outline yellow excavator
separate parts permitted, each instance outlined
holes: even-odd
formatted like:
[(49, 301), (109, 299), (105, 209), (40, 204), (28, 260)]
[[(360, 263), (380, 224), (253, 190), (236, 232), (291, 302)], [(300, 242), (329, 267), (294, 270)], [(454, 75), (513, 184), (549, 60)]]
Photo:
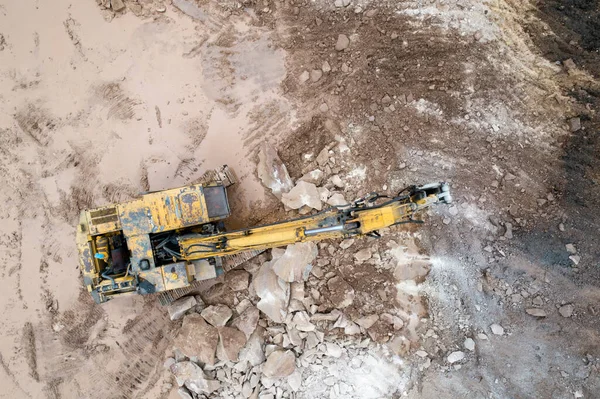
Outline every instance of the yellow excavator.
[(448, 184), (438, 183), (408, 187), (391, 197), (372, 193), (345, 206), (332, 207), (311, 215), (272, 224), (226, 232), (223, 221), (230, 215), (227, 187), (235, 183), (236, 178), (228, 166), (207, 172), (199, 183), (183, 187), (148, 193), (135, 200), (81, 212), (76, 238), (84, 284), (96, 303), (102, 303), (114, 298), (129, 295), (159, 293), (160, 303), (166, 304), (194, 290), (201, 281), (214, 278), (267, 249), (303, 242), (364, 236), (379, 236), (378, 230), (403, 223), (421, 222), (414, 218), (426, 208), (438, 203), (452, 202)]

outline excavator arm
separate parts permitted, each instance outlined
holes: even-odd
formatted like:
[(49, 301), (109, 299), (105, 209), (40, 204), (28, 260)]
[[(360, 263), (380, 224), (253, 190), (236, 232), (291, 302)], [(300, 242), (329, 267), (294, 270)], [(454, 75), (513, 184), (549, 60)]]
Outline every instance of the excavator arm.
[(375, 235), (381, 229), (403, 223), (416, 222), (417, 214), (434, 204), (441, 202), (448, 203), (452, 201), (447, 183), (436, 183), (425, 186), (408, 187), (393, 198), (382, 197), (376, 194), (372, 194), (344, 207), (334, 207), (313, 215), (292, 220), (214, 235), (204, 236), (196, 234), (182, 236), (179, 240), (181, 259), (189, 261), (231, 255), (252, 250), (263, 250), (303, 242), (345, 238), (371, 234)]

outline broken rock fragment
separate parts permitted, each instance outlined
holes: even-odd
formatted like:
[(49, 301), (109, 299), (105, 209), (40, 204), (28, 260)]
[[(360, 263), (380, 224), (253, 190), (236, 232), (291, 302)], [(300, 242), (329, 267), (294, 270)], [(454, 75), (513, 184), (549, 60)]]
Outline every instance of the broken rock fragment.
[(313, 242), (305, 242), (303, 243), (298, 243), (288, 246), (282, 256), (273, 263), (273, 271), (283, 280), (287, 282), (294, 282), (305, 281), (308, 279), (312, 265), (318, 253), (317, 245)]
[(242, 291), (248, 288), (250, 275), (247, 271), (243, 270), (232, 270), (225, 274), (225, 283), (234, 291)]
[(284, 205), (292, 209), (299, 209), (305, 206), (319, 210), (323, 209), (318, 189), (314, 184), (304, 181), (299, 181), (295, 187), (288, 192), (283, 194), (281, 199)]
[(239, 356), (239, 360), (242, 362), (248, 362), (253, 366), (257, 366), (265, 362), (266, 358), (263, 350), (264, 336), (265, 331), (263, 327), (258, 326), (248, 339), (246, 344), (244, 348), (240, 351)]
[(279, 157), (276, 150), (266, 142), (263, 142), (259, 152), (259, 159), (257, 167), (257, 173), (262, 182), (265, 187), (269, 188), (276, 197), (281, 198), (282, 194), (290, 191), (293, 187), (293, 183), (285, 166)]
[(257, 274), (253, 281), (256, 294), (262, 299), (257, 304), (257, 308), (264, 313), (273, 321), (279, 323), (283, 322), (287, 314), (287, 307), (289, 302), (290, 292), (289, 284), (277, 276), (272, 267), (273, 261), (263, 263)]
[(173, 302), (169, 305), (167, 309), (169, 313), (170, 318), (172, 321), (177, 320), (183, 317), (186, 312), (197, 304), (196, 300), (192, 295), (187, 297), (181, 298)]
[(269, 355), (266, 362), (263, 367), (263, 374), (268, 378), (281, 378), (286, 377), (290, 375), (294, 372), (296, 368), (295, 361), (295, 357), (292, 351), (288, 350), (289, 351), (275, 351)]
[(456, 351), (451, 353), (450, 353), (447, 358), (448, 363), (452, 364), (464, 359), (465, 355), (464, 352), (460, 351)]
[(526, 308), (526, 313), (532, 316), (542, 318), (547, 316), (546, 312), (542, 309), (538, 308), (528, 308), (527, 310)]
[(216, 327), (221, 327), (226, 325), (227, 321), (231, 318), (232, 314), (232, 310), (225, 305), (217, 304), (219, 305), (213, 305), (206, 308), (201, 312), (202, 317), (210, 324)]
[(186, 357), (196, 357), (200, 362), (211, 365), (214, 364), (215, 351), (219, 340), (218, 330), (206, 322), (202, 316), (197, 314), (191, 314), (184, 317), (182, 327), (174, 342), (174, 346), (178, 348)]
[(217, 381), (209, 379), (198, 365), (189, 361), (184, 361), (182, 362), (176, 363), (171, 366), (171, 371), (175, 376), (179, 386), (184, 386), (196, 394), (209, 394), (220, 388), (220, 383)]
[(338, 37), (335, 47), (336, 50), (338, 51), (342, 51), (348, 47), (350, 43), (349, 37), (343, 34), (340, 34)]
[(348, 205), (348, 203), (345, 199), (342, 193), (335, 193), (327, 200), (327, 204), (333, 206), (338, 207), (342, 207)]
[(373, 315), (366, 316), (361, 318), (357, 320), (356, 321), (357, 324), (365, 329), (367, 329), (371, 327), (379, 318), (380, 317), (376, 314), (371, 314)]
[(238, 360), (238, 356), (241, 349), (246, 345), (246, 338), (245, 334), (236, 328), (228, 327), (223, 327), (219, 329), (219, 345), (217, 348), (217, 355), (220, 360), (225, 361), (230, 361), (234, 362)]
[(336, 308), (344, 308), (352, 304), (354, 299), (355, 293), (353, 288), (345, 280), (338, 276), (329, 279), (327, 284), (330, 294), (330, 299), (333, 304)]
[(568, 304), (560, 307), (559, 310), (560, 315), (566, 318), (568, 318), (572, 316), (574, 309), (573, 305), (572, 304)]
[(252, 305), (250, 305), (236, 318), (231, 322), (231, 326), (236, 328), (243, 332), (248, 339), (255, 330), (259, 319), (260, 314), (258, 309)]

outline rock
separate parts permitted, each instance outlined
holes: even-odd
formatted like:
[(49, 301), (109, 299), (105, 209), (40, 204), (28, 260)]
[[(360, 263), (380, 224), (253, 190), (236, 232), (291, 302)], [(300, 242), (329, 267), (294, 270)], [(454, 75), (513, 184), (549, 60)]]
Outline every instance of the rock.
[(252, 305), (250, 305), (236, 318), (231, 322), (231, 326), (236, 328), (244, 333), (247, 339), (250, 337), (255, 330), (260, 316), (258, 308)]
[(352, 246), (355, 241), (354, 239), (345, 239), (339, 244), (340, 248), (344, 250)]
[(355, 258), (357, 262), (362, 263), (371, 258), (372, 254), (370, 248), (365, 248), (361, 250), (354, 254), (354, 258)]
[(171, 371), (175, 377), (179, 386), (184, 386), (196, 394), (209, 394), (220, 388), (220, 383), (214, 380), (208, 379), (201, 368), (197, 365), (189, 361), (182, 361), (171, 366)]
[(218, 330), (209, 324), (198, 314), (191, 314), (185, 316), (179, 333), (174, 341), (174, 346), (178, 348), (186, 357), (196, 357), (202, 363), (213, 365), (214, 363), (215, 352), (219, 339)]
[(576, 254), (577, 253), (577, 249), (575, 248), (574, 244), (570, 243), (571, 244), (566, 244), (565, 247), (568, 253), (572, 254)]
[(325, 103), (323, 103), (319, 106), (319, 110), (322, 112), (327, 112), (329, 110), (329, 106)]
[(231, 270), (225, 274), (224, 280), (226, 285), (230, 287), (234, 291), (242, 291), (247, 289), (249, 285), (250, 274), (244, 270)]
[(263, 263), (263, 264), (257, 273), (253, 281), (254, 288), (256, 293), (261, 299), (257, 304), (257, 308), (267, 315), (273, 322), (282, 323), (287, 315), (287, 307), (289, 302), (290, 290), (289, 284), (278, 277), (272, 269), (272, 265), (273, 261)]
[(300, 74), (299, 78), (299, 82), (302, 83), (304, 83), (308, 81), (310, 78), (310, 74), (308, 71), (304, 71)]
[(125, 7), (123, 0), (112, 0), (110, 1), (112, 10), (116, 12), (123, 10)]
[(300, 331), (306, 332), (315, 331), (315, 325), (310, 322), (310, 318), (306, 312), (296, 312), (293, 317), (292, 322), (295, 328)]
[(338, 276), (339, 277), (334, 277), (328, 280), (327, 284), (330, 294), (330, 299), (333, 304), (336, 308), (344, 308), (352, 304), (354, 299), (355, 294), (354, 290), (345, 280)]
[(568, 257), (573, 263), (576, 266), (580, 263), (581, 259), (582, 258), (578, 255), (572, 255)]
[(410, 349), (410, 341), (405, 337), (399, 334), (385, 344), (398, 356), (403, 356), (407, 354)]
[(196, 299), (192, 296), (189, 296), (178, 299), (170, 304), (167, 308), (171, 321), (177, 320), (183, 317), (186, 312), (193, 307), (197, 305)]
[(327, 200), (327, 204), (333, 206), (337, 207), (341, 207), (349, 205), (347, 201), (345, 199), (342, 193), (335, 193)]
[(452, 364), (460, 361), (464, 359), (465, 355), (464, 352), (460, 351), (457, 351), (450, 353), (447, 358), (448, 363)]
[(339, 34), (336, 45), (335, 46), (335, 50), (340, 51), (342, 51), (349, 47), (350, 42), (349, 37), (343, 34)]
[(511, 223), (506, 222), (505, 225), (505, 230), (504, 237), (508, 239), (512, 239), (513, 238), (513, 234), (512, 230), (513, 226)]
[(574, 308), (572, 304), (567, 304), (560, 307), (559, 310), (560, 315), (566, 318), (568, 318), (572, 316), (574, 309)]
[(476, 350), (475, 349), (475, 343), (473, 339), (471, 338), (466, 338), (464, 342), (464, 346), (467, 350), (472, 351)]
[(546, 312), (542, 309), (538, 308), (529, 308), (525, 310), (527, 314), (531, 315), (535, 317), (539, 317), (542, 318), (547, 316)]
[(242, 348), (239, 354), (239, 358), (240, 362), (248, 362), (253, 366), (257, 366), (265, 362), (266, 358), (263, 350), (264, 336), (265, 331), (263, 327), (257, 325), (257, 327), (248, 340), (244, 348)]
[(575, 132), (581, 129), (581, 121), (579, 117), (574, 117), (576, 118), (571, 118), (569, 121), (569, 125), (571, 132)]
[(236, 328), (228, 327), (221, 327), (219, 330), (219, 335), (220, 339), (218, 348), (217, 349), (217, 355), (220, 360), (233, 362), (238, 361), (238, 356), (241, 349), (246, 345), (246, 338), (245, 334)]
[(241, 392), (243, 397), (245, 398), (249, 398), (252, 394), (253, 390), (249, 381), (247, 381), (243, 383)]
[(504, 328), (501, 326), (497, 324), (493, 324), (491, 326), (490, 324), (490, 329), (494, 335), (503, 335), (504, 333)]
[(285, 206), (292, 209), (298, 209), (305, 206), (319, 210), (321, 210), (322, 206), (319, 193), (316, 186), (314, 184), (303, 181), (299, 181), (296, 186), (289, 191), (290, 192), (282, 194), (282, 201)]
[(365, 329), (366, 329), (370, 328), (373, 324), (379, 320), (379, 316), (376, 314), (371, 314), (373, 315), (366, 316), (361, 318), (357, 320), (356, 321), (357, 324)]
[(342, 348), (338, 345), (334, 343), (330, 342), (328, 342), (324, 345), (326, 345), (326, 355), (332, 357), (337, 358), (341, 357), (343, 352)]
[(317, 245), (313, 242), (305, 242), (288, 245), (283, 255), (272, 264), (272, 269), (278, 277), (287, 282), (297, 282), (306, 281), (309, 277), (312, 265), (318, 253)]
[(324, 61), (321, 70), (325, 73), (327, 73), (331, 71), (331, 67), (328, 61)]
[(330, 193), (328, 189), (324, 187), (318, 187), (319, 196), (321, 201), (324, 202), (326, 202), (329, 197)]
[(168, 357), (163, 364), (163, 367), (166, 369), (170, 369), (171, 366), (176, 363), (176, 360), (172, 357)]
[(343, 188), (344, 186), (344, 184), (342, 180), (339, 175), (335, 175), (330, 178), (331, 183), (335, 186), (339, 188)]
[(287, 377), (287, 380), (288, 384), (293, 392), (297, 392), (301, 387), (302, 383), (302, 372), (299, 370), (297, 370)]
[(564, 61), (563, 60), (563, 65), (567, 71), (573, 70), (576, 69), (576, 65), (574, 61), (570, 58)]
[(192, 395), (189, 392), (186, 388), (179, 388), (177, 392), (180, 398), (183, 399), (193, 399)]
[(301, 181), (305, 181), (312, 184), (319, 185), (323, 182), (324, 174), (320, 169), (315, 169), (315, 170), (308, 172), (302, 176), (299, 180)]
[(220, 305), (213, 305), (206, 308), (201, 312), (202, 317), (209, 323), (215, 327), (221, 327), (225, 326), (227, 322), (231, 317), (233, 313), (231, 309), (225, 305), (218, 304)]
[(258, 156), (259, 160), (257, 166), (257, 173), (264, 186), (271, 190), (274, 195), (278, 198), (281, 198), (282, 194), (290, 191), (293, 187), (293, 183), (285, 166), (279, 157), (275, 149), (265, 141), (261, 145)]
[(287, 351), (273, 351), (268, 357), (266, 362), (263, 367), (263, 374), (268, 378), (281, 378), (290, 376), (296, 369), (294, 353), (289, 350)]
[(319, 69), (315, 69), (310, 72), (310, 78), (312, 82), (318, 82), (321, 78), (323, 74), (323, 71)]

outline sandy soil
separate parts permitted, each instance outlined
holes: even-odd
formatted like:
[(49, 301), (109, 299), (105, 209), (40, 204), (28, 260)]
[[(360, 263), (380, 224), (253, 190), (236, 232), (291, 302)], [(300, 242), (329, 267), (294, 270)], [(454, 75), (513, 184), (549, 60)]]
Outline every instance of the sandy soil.
[[(362, 240), (344, 251), (321, 245), (320, 256), (352, 285), (358, 296), (348, 313), (352, 318), (393, 308), (403, 312), (408, 348), (387, 378), (395, 383), (384, 397), (592, 398), (600, 389), (600, 308), (600, 238), (600, 141), (599, 137), (600, 73), (598, 3), (593, 1), (389, 1), (353, 1), (346, 8), (331, 1), (278, 1), (242, 2), (125, 0), (126, 9), (117, 13), (93, 1), (0, 1), (0, 274), (3, 279), (0, 326), (0, 397), (96, 398), (103, 397), (178, 398), (173, 378), (161, 367), (179, 327), (152, 298), (122, 299), (97, 307), (82, 290), (73, 235), (79, 210), (135, 197), (138, 193), (183, 185), (199, 177), (206, 169), (229, 164), (242, 182), (230, 192), (234, 213), (230, 228), (292, 216), (260, 183), (256, 175), (257, 146), (265, 139), (275, 146), (294, 179), (314, 168), (314, 157), (328, 144), (334, 143), (328, 175), (341, 175), (346, 199), (374, 191), (396, 190), (408, 184), (445, 180), (451, 183), (457, 205), (432, 211), (423, 226), (390, 230), (381, 241)], [(357, 266), (353, 253), (367, 246), (380, 258)], [(371, 330), (370, 338), (384, 344), (390, 329), (382, 325)], [(449, 365), (448, 352), (466, 351), (465, 361)], [(339, 33), (350, 37), (348, 49), (335, 51)], [(525, 312), (533, 307), (546, 311), (540, 319)], [(505, 328), (502, 337), (489, 331), (493, 323)], [(475, 351), (463, 348), (466, 337), (475, 340)], [(566, 317), (557, 309), (572, 304), (573, 314)], [(392, 295), (384, 300), (376, 290), (382, 286)], [(581, 129), (573, 130), (571, 118), (579, 118)], [(564, 245), (573, 243), (577, 253), (569, 253)]]

